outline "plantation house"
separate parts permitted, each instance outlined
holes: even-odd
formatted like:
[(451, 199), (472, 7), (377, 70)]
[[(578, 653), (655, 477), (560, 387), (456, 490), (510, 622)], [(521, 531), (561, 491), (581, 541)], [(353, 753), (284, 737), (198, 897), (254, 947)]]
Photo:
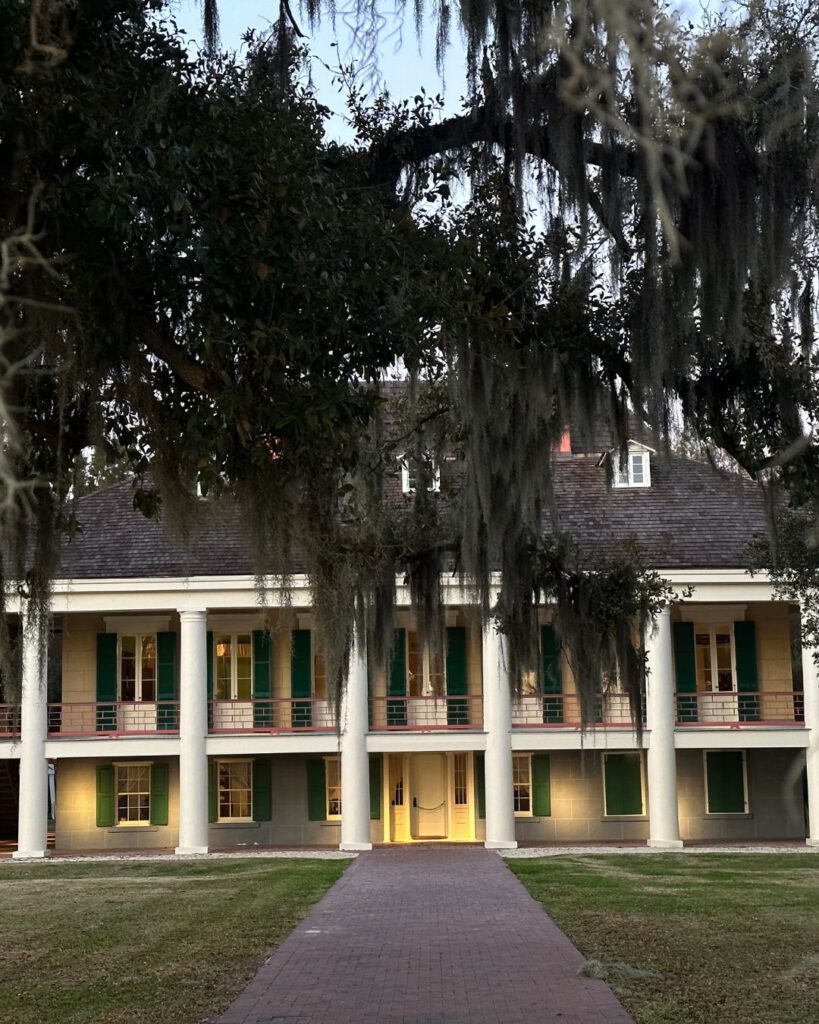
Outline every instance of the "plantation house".
[[(223, 847), (302, 845), (365, 849), (372, 843), (480, 842), (497, 849), (530, 842), (641, 841), (666, 849), (690, 840), (806, 839), (819, 844), (819, 691), (812, 657), (798, 653), (799, 608), (773, 599), (769, 582), (747, 573), (748, 543), (765, 529), (763, 501), (755, 484), (632, 442), (626, 466), (603, 447), (572, 445), (568, 438), (554, 466), (561, 525), (591, 550), (637, 542), (648, 562), (672, 583), (679, 598), (658, 616), (647, 642), (649, 669), (644, 730), (638, 738), (623, 694), (600, 692), (592, 722), (582, 732), (575, 683), (548, 607), (541, 609), (541, 671), (516, 698), (507, 679), (502, 637), (482, 619), (456, 579), (444, 582), (446, 649), (438, 658), (422, 650), (402, 585), (392, 662), (387, 673), (369, 663), (362, 645), (354, 648), (338, 720), (315, 639), (310, 592), (297, 564), (290, 593), (269, 592), (261, 606), (236, 508), (213, 502), (187, 546), (133, 509), (130, 484), (114, 485), (79, 501), (81, 532), (65, 544), (51, 604), (52, 626), (48, 652), (24, 628), (22, 705), (0, 704), (0, 821), (22, 857), (44, 857), (51, 826), (57, 851), (173, 848), (183, 855)], [(396, 473), (397, 492), (414, 486), (409, 473)]]

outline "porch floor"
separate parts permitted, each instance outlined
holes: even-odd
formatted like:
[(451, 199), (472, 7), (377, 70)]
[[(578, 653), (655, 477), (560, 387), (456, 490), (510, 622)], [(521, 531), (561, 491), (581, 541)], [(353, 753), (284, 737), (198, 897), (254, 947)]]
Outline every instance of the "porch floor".
[(475, 847), (380, 848), (360, 855), (343, 876), (262, 967), (219, 1024), (270, 1024), (276, 1020), (297, 1024), (528, 1024), (534, 1021), (568, 1024), (634, 1024), (604, 982), (577, 974), (585, 960), (494, 853)]

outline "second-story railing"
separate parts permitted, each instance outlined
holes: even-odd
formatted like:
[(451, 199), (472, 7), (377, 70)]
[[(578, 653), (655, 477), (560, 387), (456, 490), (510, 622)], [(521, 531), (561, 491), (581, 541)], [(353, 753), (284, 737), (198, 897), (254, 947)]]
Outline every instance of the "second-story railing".
[(426, 731), (480, 728), (482, 724), (482, 698), (478, 696), (411, 696), (407, 697), (379, 697), (370, 699), (370, 729), (375, 730)]
[(179, 733), (179, 701), (147, 702), (97, 702), (49, 704), (47, 711), (48, 731), (50, 735), (69, 736), (155, 735)]
[(800, 692), (704, 692), (675, 694), (677, 726), (729, 726), (800, 725), (804, 723), (804, 694)]
[(6, 738), (7, 737), (18, 736), (20, 732), (20, 705), (0, 704), (0, 737)]
[[(577, 694), (546, 694), (519, 697), (512, 703), (512, 726), (518, 728), (552, 728), (567, 727), (580, 728), (582, 721), (580, 699)], [(600, 694), (594, 701), (590, 721), (586, 722), (586, 727), (605, 727), (630, 728), (633, 724), (628, 696), (620, 693)]]
[(213, 733), (260, 732), (314, 732), (335, 730), (336, 726), (336, 715), (334, 702), (325, 699), (313, 698), (266, 698), (247, 700), (214, 700), (209, 702), (209, 731)]

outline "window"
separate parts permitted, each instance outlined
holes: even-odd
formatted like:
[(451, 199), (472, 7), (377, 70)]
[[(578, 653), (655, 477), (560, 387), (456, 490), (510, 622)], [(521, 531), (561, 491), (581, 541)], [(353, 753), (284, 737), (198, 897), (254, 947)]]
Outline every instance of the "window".
[(419, 466), (417, 460), (408, 456), (401, 463), (402, 485), (403, 494), (411, 494), (417, 491), (421, 482), (421, 475), (426, 481), (428, 491), (435, 492), (440, 491), (440, 468), (431, 457), (424, 460), (423, 473), (419, 472)]
[(326, 816), (328, 820), (341, 818), (342, 810), (341, 787), (341, 772), (340, 757), (329, 757), (325, 759), (326, 776)]
[(736, 681), (734, 667), (732, 632), (731, 624), (695, 625), (695, 655), (697, 690), (708, 692), (732, 692), (736, 690)]
[(532, 810), (531, 756), (527, 754), (513, 754), (513, 791), (514, 813), (518, 816), (531, 816)]
[(115, 766), (116, 774), (116, 825), (131, 825), (150, 824), (151, 768), (149, 764), (129, 764)]
[(627, 449), (625, 461), (621, 461), (621, 454), (619, 449), (615, 449), (610, 452), (610, 456), (612, 463), (612, 486), (616, 488), (641, 488), (650, 486), (650, 450), (642, 448), (638, 449), (630, 444)]
[(252, 762), (248, 760), (218, 761), (218, 821), (252, 821)]
[(744, 750), (704, 751), (706, 786), (706, 814), (742, 814), (748, 812), (746, 758)]
[(316, 650), (313, 659), (312, 693), (314, 698), (323, 699), (327, 699), (327, 684), (325, 663), (323, 655)]
[(407, 692), (410, 697), (428, 696), (434, 693), (444, 693), (445, 674), (443, 654), (440, 650), (433, 655), (428, 649), (420, 646), (418, 633), (414, 631), (407, 631)]
[(605, 816), (644, 815), (644, 806), (642, 776), (642, 758), (639, 752), (629, 753), (605, 754), (603, 763)]
[(456, 806), (466, 806), (468, 802), (467, 775), (467, 755), (463, 753), (454, 754), (453, 761), (454, 793), (454, 802)]
[(124, 634), (119, 637), (119, 700), (127, 702), (156, 701), (157, 659), (156, 634)]
[(252, 649), (251, 636), (248, 632), (238, 634), (217, 634), (214, 641), (214, 698), (220, 700), (250, 699), (252, 695)]

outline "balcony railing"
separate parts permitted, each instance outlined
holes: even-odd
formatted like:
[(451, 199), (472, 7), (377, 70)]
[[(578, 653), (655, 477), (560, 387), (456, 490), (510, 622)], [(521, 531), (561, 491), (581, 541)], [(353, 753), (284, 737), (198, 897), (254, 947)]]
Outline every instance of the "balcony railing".
[(6, 737), (17, 736), (20, 732), (20, 705), (0, 704), (0, 737)]
[(48, 731), (50, 735), (69, 736), (82, 736), (159, 735), (179, 732), (179, 701), (160, 701), (156, 702), (98, 702), (49, 704), (47, 711)]
[(729, 726), (733, 727), (799, 725), (804, 724), (804, 697), (803, 692), (764, 692), (748, 693), (726, 692), (676, 693), (676, 713), (678, 726)]
[[(52, 704), (48, 706), (48, 729), (51, 736), (106, 736), (175, 734), (179, 732), (179, 701), (166, 702), (101, 702)], [(311, 699), (270, 699), (215, 700), (208, 702), (208, 725), (210, 733), (329, 731), (335, 729), (335, 712), (331, 701)], [(19, 709), (10, 709), (4, 721), (3, 706), (0, 706), (0, 736), (4, 725), (13, 726), (11, 711), (16, 712), (17, 729), (19, 733)]]
[[(574, 694), (546, 694), (519, 697), (512, 705), (512, 726), (518, 728), (581, 728), (581, 712), (579, 695)], [(633, 724), (628, 696), (623, 693), (600, 694), (593, 703), (591, 721), (586, 723), (586, 728), (630, 728)]]
[(209, 733), (262, 732), (318, 732), (336, 730), (336, 716), (334, 703), (325, 699), (311, 698), (215, 700), (209, 702)]
[(370, 698), (370, 726), (371, 730), (422, 731), (452, 730), (478, 728), (482, 725), (482, 698), (478, 696), (413, 696), (409, 697), (388, 697)]

